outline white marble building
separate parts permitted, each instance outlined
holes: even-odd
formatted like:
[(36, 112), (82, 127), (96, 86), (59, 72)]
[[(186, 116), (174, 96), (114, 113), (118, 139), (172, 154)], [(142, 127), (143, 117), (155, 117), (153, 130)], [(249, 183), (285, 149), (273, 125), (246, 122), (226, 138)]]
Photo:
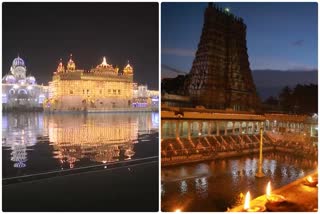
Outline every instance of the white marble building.
[(48, 93), (48, 86), (38, 85), (35, 77), (30, 74), (27, 77), (27, 69), (25, 65), (24, 60), (18, 56), (18, 57), (13, 60), (10, 70), (7, 74), (3, 76), (2, 81), (2, 106), (3, 110), (43, 110), (43, 102), (47, 97)]

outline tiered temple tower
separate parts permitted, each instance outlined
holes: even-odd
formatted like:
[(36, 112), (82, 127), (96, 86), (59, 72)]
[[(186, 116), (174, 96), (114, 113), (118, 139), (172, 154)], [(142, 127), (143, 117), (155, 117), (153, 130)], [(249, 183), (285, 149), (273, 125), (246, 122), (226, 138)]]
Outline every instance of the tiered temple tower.
[(246, 26), (241, 18), (236, 17), (227, 10), (224, 11), (209, 2), (209, 6), (206, 8), (202, 33), (194, 61), (190, 72), (185, 82), (184, 87), (191, 99), (194, 105), (201, 105), (207, 108), (223, 109), (230, 108), (237, 110), (248, 110), (255, 109), (259, 106), (259, 101), (249, 65), (246, 43)]

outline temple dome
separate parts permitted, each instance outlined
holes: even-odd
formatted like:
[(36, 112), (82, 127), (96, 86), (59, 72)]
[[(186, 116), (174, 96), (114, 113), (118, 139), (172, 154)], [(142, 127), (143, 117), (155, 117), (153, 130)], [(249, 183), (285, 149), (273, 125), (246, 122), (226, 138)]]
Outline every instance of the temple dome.
[(61, 58), (56, 71), (58, 73), (60, 73), (63, 72), (61, 73), (65, 72), (65, 70), (64, 66), (62, 62), (62, 60)]
[(13, 75), (9, 74), (5, 76), (3, 80), (5, 80), (2, 82), (10, 84), (16, 83), (16, 79)]
[(107, 63), (106, 58), (107, 57), (103, 57), (103, 59), (102, 63), (97, 66), (97, 68), (113, 68), (113, 66)]
[(74, 61), (72, 59), (72, 55), (71, 53), (70, 58), (67, 65), (67, 70), (75, 70), (76, 66)]
[(35, 77), (30, 75), (30, 76), (27, 77), (26, 80), (28, 84), (36, 84), (36, 81)]
[(123, 73), (126, 74), (133, 74), (133, 68), (129, 63), (128, 61), (128, 63), (124, 69), (123, 68)]
[(14, 59), (12, 63), (12, 67), (24, 66), (23, 67), (25, 66), (24, 60), (18, 56), (18, 57)]

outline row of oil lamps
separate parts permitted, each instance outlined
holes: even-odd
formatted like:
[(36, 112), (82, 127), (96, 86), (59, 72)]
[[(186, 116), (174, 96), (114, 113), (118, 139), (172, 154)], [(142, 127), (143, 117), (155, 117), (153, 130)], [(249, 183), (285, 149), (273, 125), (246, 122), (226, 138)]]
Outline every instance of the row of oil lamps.
[[(281, 203), (285, 201), (286, 199), (282, 195), (274, 194), (271, 193), (271, 182), (269, 181), (267, 185), (266, 191), (266, 195), (267, 203), (271, 205), (276, 205)], [(266, 210), (266, 207), (263, 205), (256, 205), (251, 207), (250, 204), (250, 192), (248, 191), (245, 198), (244, 207), (243, 206), (244, 210), (242, 211), (253, 212), (262, 212)], [(314, 187), (318, 186), (318, 180), (316, 179), (314, 179), (310, 176), (308, 176), (305, 183), (304, 184), (308, 186)]]
[[(282, 195), (274, 194), (271, 193), (271, 182), (269, 181), (267, 185), (266, 191), (266, 195), (267, 203), (274, 205), (280, 204), (286, 200)], [(262, 212), (266, 210), (266, 207), (263, 205), (256, 205), (251, 207), (250, 204), (251, 197), (250, 195), (250, 191), (248, 191), (245, 196), (244, 209), (243, 211), (250, 212)], [(304, 184), (308, 186), (314, 187), (318, 186), (318, 180), (316, 179), (314, 179), (310, 176), (308, 176), (305, 183)], [(180, 209), (176, 209), (175, 212), (181, 212), (181, 210)]]

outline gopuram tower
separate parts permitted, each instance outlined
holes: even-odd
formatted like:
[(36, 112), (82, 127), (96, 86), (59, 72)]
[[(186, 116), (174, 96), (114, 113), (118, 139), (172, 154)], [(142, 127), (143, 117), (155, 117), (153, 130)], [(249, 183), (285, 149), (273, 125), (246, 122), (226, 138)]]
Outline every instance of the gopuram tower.
[(207, 8), (206, 8), (202, 33), (194, 61), (190, 72), (185, 82), (184, 88), (190, 97), (193, 105), (200, 105), (207, 108), (218, 109), (251, 110), (257, 109), (259, 101), (249, 65), (246, 43), (246, 26), (241, 18), (236, 17), (227, 10), (224, 11), (211, 3), (210, 2)]

